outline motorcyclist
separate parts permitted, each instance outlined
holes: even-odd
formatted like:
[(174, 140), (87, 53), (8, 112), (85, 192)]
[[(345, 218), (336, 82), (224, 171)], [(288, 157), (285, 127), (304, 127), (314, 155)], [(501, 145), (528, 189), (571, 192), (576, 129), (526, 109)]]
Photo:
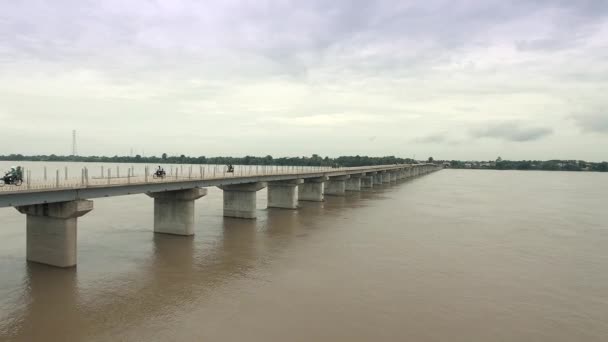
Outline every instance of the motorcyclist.
[(9, 171), (4, 174), (3, 181), (6, 183), (12, 183), (16, 180), (22, 180), (22, 168), (19, 166), (12, 166)]
[(161, 176), (165, 175), (165, 172), (163, 168), (159, 165), (156, 171), (156, 174), (159, 176)]
[(228, 164), (227, 167), (227, 172), (234, 172), (234, 168), (232, 164)]
[(9, 171), (5, 173), (5, 178), (8, 177), (12, 177), (16, 175), (16, 167), (14, 166), (12, 166)]

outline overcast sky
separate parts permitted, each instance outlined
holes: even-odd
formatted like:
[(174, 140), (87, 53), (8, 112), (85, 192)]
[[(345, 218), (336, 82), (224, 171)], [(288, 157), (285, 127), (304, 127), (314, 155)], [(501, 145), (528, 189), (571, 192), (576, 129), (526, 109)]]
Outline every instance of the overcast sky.
[(72, 129), (78, 130), (78, 154), (128, 155), (132, 147), (136, 153), (152, 154), (224, 155), (382, 155), (443, 159), (565, 159), (608, 160), (608, 0), (506, 0), (268, 1), (85, 0), (63, 1), (0, 0), (0, 154), (70, 154)]

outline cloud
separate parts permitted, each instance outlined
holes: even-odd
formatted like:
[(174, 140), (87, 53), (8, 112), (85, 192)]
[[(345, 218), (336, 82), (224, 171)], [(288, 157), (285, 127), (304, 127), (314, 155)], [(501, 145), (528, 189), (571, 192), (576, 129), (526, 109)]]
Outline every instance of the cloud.
[[(79, 145), (85, 153), (113, 154), (139, 147), (160, 155), (171, 143), (173, 151), (189, 154), (286, 154), (325, 150), (329, 153), (413, 154), (419, 150), (461, 154), (451, 157), (472, 159), (495, 154), (500, 141), (529, 141), (548, 136), (574, 108), (592, 108), (605, 102), (602, 90), (608, 88), (608, 0), (466, 0), (377, 0), (312, 0), (308, 1), (186, 0), (68, 0), (51, 3), (37, 0), (0, 1), (0, 118), (28, 118), (14, 121), (10, 129), (29, 144), (14, 144), (14, 139), (0, 134), (0, 145), (9, 153), (65, 153), (49, 145), (49, 140), (69, 142), (72, 128), (81, 131)], [(571, 144), (568, 136), (556, 135), (552, 141), (572, 149), (575, 158), (603, 158), (605, 153), (600, 147), (606, 135), (580, 134), (580, 146)], [(599, 114), (573, 117), (584, 132), (605, 132), (605, 115)], [(556, 147), (536, 143), (520, 151), (529, 158), (551, 155)], [(469, 131), (468, 123), (495, 122)], [(228, 135), (232, 144), (212, 143)], [(208, 140), (190, 139), (182, 145), (184, 135)], [(474, 138), (494, 137), (480, 144)], [(113, 145), (98, 142), (111, 139)]]
[(425, 144), (442, 143), (446, 141), (446, 132), (443, 132), (439, 133), (435, 133), (424, 136), (418, 137), (412, 140), (412, 142)]
[(591, 113), (577, 114), (572, 116), (572, 118), (583, 131), (583, 132), (608, 134), (608, 110), (600, 110)]
[(534, 141), (542, 138), (553, 133), (552, 129), (548, 127), (536, 126), (527, 126), (523, 122), (511, 121), (506, 122), (491, 123), (479, 128), (471, 130), (470, 135), (475, 138), (490, 138), (499, 139), (507, 141), (519, 142)]

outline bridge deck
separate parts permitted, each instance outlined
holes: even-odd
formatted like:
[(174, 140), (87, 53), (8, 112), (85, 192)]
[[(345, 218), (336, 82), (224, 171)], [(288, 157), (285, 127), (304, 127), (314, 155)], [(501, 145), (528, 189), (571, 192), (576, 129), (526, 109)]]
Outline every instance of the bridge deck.
[(243, 174), (228, 174), (181, 177), (168, 176), (162, 179), (154, 179), (150, 176), (127, 177), (117, 178), (92, 178), (87, 179), (81, 178), (62, 181), (33, 182), (27, 182), (20, 186), (5, 186), (0, 188), (0, 208), (35, 204), (59, 202), (95, 198), (177, 190), (235, 184), (276, 181), (300, 178), (304, 179), (325, 176), (338, 176), (369, 172), (387, 171), (406, 168), (413, 165), (384, 165), (380, 166), (355, 167), (305, 172), (298, 170), (275, 172), (247, 172)]

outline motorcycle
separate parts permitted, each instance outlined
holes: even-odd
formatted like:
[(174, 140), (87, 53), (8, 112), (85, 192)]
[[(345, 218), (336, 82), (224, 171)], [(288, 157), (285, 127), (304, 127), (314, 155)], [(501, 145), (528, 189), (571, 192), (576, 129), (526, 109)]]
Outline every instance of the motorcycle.
[(229, 173), (234, 173), (234, 166), (232, 165), (227, 165), (227, 169), (226, 172)]
[(166, 173), (165, 171), (161, 169), (162, 170), (156, 170), (153, 175), (152, 175), (154, 179), (161, 178), (161, 179), (166, 177)]
[(6, 175), (0, 179), (0, 186), (9, 185), (13, 185), (18, 186), (22, 185), (23, 181), (22, 177), (11, 175)]

